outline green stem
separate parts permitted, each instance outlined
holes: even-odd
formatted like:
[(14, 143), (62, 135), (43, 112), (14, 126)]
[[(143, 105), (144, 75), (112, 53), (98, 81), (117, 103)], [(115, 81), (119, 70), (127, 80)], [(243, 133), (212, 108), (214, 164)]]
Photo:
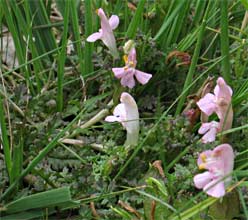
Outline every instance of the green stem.
[(125, 146), (137, 146), (139, 137), (139, 127), (138, 130), (135, 132), (129, 133), (128, 131), (127, 134), (126, 139)]

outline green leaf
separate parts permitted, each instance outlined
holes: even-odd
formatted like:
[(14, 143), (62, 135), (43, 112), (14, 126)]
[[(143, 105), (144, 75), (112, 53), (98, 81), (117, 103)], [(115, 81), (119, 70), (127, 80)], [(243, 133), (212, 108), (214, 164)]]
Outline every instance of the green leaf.
[(1, 220), (28, 220), (40, 217), (40, 216), (44, 216), (44, 211), (40, 210), (34, 210), (27, 212), (23, 212), (15, 214), (5, 216), (1, 217)]
[(133, 218), (133, 216), (131, 215), (126, 211), (118, 207), (111, 207), (111, 209), (119, 215), (122, 216), (123, 219), (128, 220), (132, 220)]
[(1, 217), (1, 220), (25, 220), (38, 219), (42, 219), (45, 217), (43, 216), (48, 216), (54, 213), (58, 212), (58, 210), (64, 210), (78, 207), (79, 205), (79, 203), (74, 201), (70, 201), (65, 203), (60, 204), (54, 208), (42, 209), (35, 209), (27, 211), (17, 213), (4, 216)]
[(194, 216), (198, 214), (207, 208), (211, 205), (213, 204), (218, 200), (215, 198), (211, 197), (197, 204), (191, 208), (188, 209), (180, 214), (179, 214), (176, 216), (174, 215), (167, 219), (172, 220), (187, 220)]
[(164, 197), (168, 200), (168, 193), (166, 188), (164, 184), (165, 183), (161, 183), (163, 182), (152, 177), (151, 177), (146, 180), (146, 181), (148, 185), (152, 186), (156, 186), (157, 190), (158, 190), (158, 194), (159, 194)]
[(209, 214), (213, 219), (217, 220), (221, 220), (225, 219), (226, 220), (230, 220), (239, 215), (240, 210), (240, 206), (239, 197), (236, 191), (232, 191), (232, 192), (228, 194), (224, 197), (222, 201), (221, 200), (217, 202), (210, 206), (209, 210)]
[(21, 198), (10, 203), (5, 206), (7, 215), (8, 214), (15, 213), (24, 211), (37, 208), (45, 208), (53, 206), (58, 206), (56, 205), (70, 201), (71, 201), (71, 196), (70, 191), (68, 187), (64, 187), (64, 188), (55, 189), (48, 191), (39, 193), (22, 198)]
[[(149, 177), (146, 181), (148, 186), (145, 191), (150, 194), (150, 197), (146, 196), (145, 198), (144, 196), (144, 213), (146, 218), (149, 219), (151, 215), (153, 207), (155, 210), (155, 216), (154, 214), (155, 219), (160, 220), (166, 219), (164, 217), (170, 215), (168, 214), (172, 214), (170, 209), (175, 209), (168, 204), (169, 200), (167, 188), (162, 180), (159, 180), (152, 177)], [(158, 201), (159, 200), (163, 202), (163, 203), (167, 203), (167, 209), (164, 204), (162, 204)], [(154, 197), (158, 199), (157, 201), (151, 198)], [(154, 208), (153, 204), (155, 204)]]

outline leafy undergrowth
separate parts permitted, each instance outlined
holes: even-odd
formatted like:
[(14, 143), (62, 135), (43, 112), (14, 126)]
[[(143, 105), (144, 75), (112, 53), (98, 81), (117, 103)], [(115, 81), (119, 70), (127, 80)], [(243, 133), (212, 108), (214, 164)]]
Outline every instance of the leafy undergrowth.
[[(0, 6), (0, 25), (2, 42), (6, 37), (15, 44), (14, 51), (1, 42), (1, 52), (10, 56), (2, 56), (0, 95), (1, 142), (0, 165), (1, 219), (159, 219), (236, 219), (240, 220), (248, 219), (248, 184), (247, 179), (248, 153), (247, 149), (248, 141), (247, 123), (248, 119), (247, 46), (247, 17), (245, 1), (229, 1), (227, 7), (218, 1), (121, 1), (26, 1), (18, 3), (11, 1), (3, 0)], [(232, 128), (217, 135), (215, 142), (203, 144), (197, 129), (201, 126), (200, 111), (196, 103), (202, 96), (203, 86), (210, 82), (212, 92), (218, 76), (223, 76), (227, 83), (233, 89), (232, 104), (234, 114)], [(152, 78), (143, 86), (137, 80), (134, 88), (126, 88), (114, 75), (112, 68), (126, 66), (122, 58), (114, 59), (110, 51), (100, 40), (93, 44), (86, 41), (87, 36), (100, 29), (99, 17), (93, 12), (98, 8), (103, 8), (108, 17), (114, 14), (119, 16), (120, 22), (118, 27), (114, 32), (120, 57), (124, 55), (123, 46), (130, 39), (134, 41), (137, 55), (137, 69), (152, 74)], [(224, 197), (219, 199), (211, 197), (194, 186), (193, 177), (200, 172), (197, 165), (198, 155), (223, 143), (228, 143), (233, 147), (235, 158), (231, 182)], [(122, 92), (127, 92), (133, 96), (136, 101), (139, 112), (139, 137), (137, 145), (125, 145), (126, 132), (121, 123), (107, 123), (104, 118), (112, 114), (115, 107), (119, 103)], [(217, 116), (213, 115), (209, 119), (217, 121)], [(229, 16), (225, 19), (225, 13)]]

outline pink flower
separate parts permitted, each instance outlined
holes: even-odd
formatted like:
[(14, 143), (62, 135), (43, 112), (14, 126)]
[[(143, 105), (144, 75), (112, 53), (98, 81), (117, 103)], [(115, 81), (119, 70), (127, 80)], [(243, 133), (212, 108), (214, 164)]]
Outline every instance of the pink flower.
[(120, 99), (121, 103), (116, 106), (113, 112), (113, 116), (107, 116), (104, 121), (110, 122), (114, 122), (116, 121), (121, 123), (123, 127), (127, 130), (127, 139), (125, 144), (128, 145), (135, 145), (138, 143), (139, 127), (139, 114), (137, 105), (133, 97), (129, 94), (125, 92), (123, 92)]
[(149, 81), (152, 76), (152, 75), (135, 69), (137, 63), (136, 56), (136, 52), (135, 48), (132, 48), (130, 51), (128, 56), (125, 55), (124, 57), (125, 63), (125, 67), (119, 68), (112, 68), (112, 72), (113, 71), (116, 78), (121, 79), (121, 84), (125, 87), (133, 88), (135, 86), (135, 82), (134, 77), (135, 76), (138, 81), (142, 84), (144, 85), (145, 84)]
[(199, 130), (198, 131), (199, 134), (205, 134), (202, 138), (202, 143), (206, 143), (215, 141), (215, 138), (217, 133), (220, 129), (219, 126), (220, 126), (218, 122), (214, 121), (207, 123), (203, 123)]
[(197, 162), (199, 169), (206, 169), (205, 173), (197, 174), (194, 178), (194, 182), (195, 186), (199, 189), (203, 189), (207, 194), (213, 197), (219, 198), (225, 195), (226, 187), (231, 183), (231, 178), (230, 174), (232, 173), (234, 164), (234, 155), (232, 147), (228, 144), (223, 144), (218, 146), (213, 150), (208, 150), (200, 154)]
[(196, 103), (202, 112), (209, 116), (215, 112), (220, 120), (220, 124), (221, 130), (226, 130), (231, 128), (232, 124), (233, 117), (233, 113), (231, 103), (232, 94), (232, 90), (230, 86), (229, 87), (221, 76), (217, 80), (217, 84), (214, 89), (214, 94), (208, 93)]
[(115, 38), (113, 32), (114, 29), (116, 29), (119, 23), (119, 18), (117, 15), (113, 15), (108, 19), (105, 14), (103, 10), (104, 9), (99, 8), (97, 11), (97, 13), (101, 20), (101, 29), (99, 29), (99, 32), (94, 33), (89, 36), (88, 35), (87, 41), (90, 42), (94, 42), (99, 39), (103, 41), (103, 42), (109, 49), (114, 58), (118, 58), (119, 56), (116, 46), (116, 43)]

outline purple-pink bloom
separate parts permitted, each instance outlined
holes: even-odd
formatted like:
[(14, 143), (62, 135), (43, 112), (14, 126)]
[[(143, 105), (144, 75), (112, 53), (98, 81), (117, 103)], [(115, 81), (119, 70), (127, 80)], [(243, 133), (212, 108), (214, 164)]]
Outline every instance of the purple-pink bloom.
[(194, 183), (197, 188), (201, 189), (209, 195), (213, 197), (219, 198), (225, 195), (226, 191), (226, 187), (230, 184), (231, 180), (230, 174), (232, 173), (234, 164), (234, 155), (232, 147), (228, 144), (223, 144), (218, 146), (213, 150), (208, 150), (200, 154), (197, 162), (199, 169), (206, 169), (205, 173), (197, 174), (194, 178)]
[(135, 76), (138, 81), (143, 85), (147, 83), (150, 79), (152, 76), (152, 75), (135, 69), (137, 63), (136, 56), (136, 51), (134, 47), (130, 50), (128, 57), (126, 54), (124, 57), (125, 63), (125, 67), (119, 68), (112, 68), (112, 72), (113, 71), (116, 78), (121, 79), (121, 85), (124, 85), (122, 86), (132, 88), (135, 86), (135, 82), (134, 77)]
[(221, 77), (220, 76), (217, 80), (217, 84), (214, 89), (214, 94), (208, 93), (196, 103), (202, 112), (209, 116), (215, 112), (220, 120), (220, 124), (221, 130), (226, 130), (231, 128), (232, 124), (233, 117), (233, 113), (231, 104), (232, 92), (233, 94), (231, 87), (226, 84), (225, 80)]
[(113, 15), (108, 19), (105, 14), (102, 8), (97, 9), (97, 13), (101, 20), (101, 29), (99, 29), (99, 32), (94, 33), (89, 36), (88, 35), (87, 41), (90, 42), (94, 42), (99, 39), (103, 41), (103, 42), (109, 49), (114, 58), (118, 58), (119, 56), (119, 54), (116, 47), (116, 41), (113, 32), (114, 29), (116, 29), (119, 23), (119, 18), (117, 15)]
[(139, 114), (137, 105), (134, 99), (129, 93), (125, 92), (123, 92), (120, 99), (121, 103), (116, 106), (113, 112), (113, 116), (107, 116), (104, 121), (110, 122), (114, 122), (116, 121), (121, 123), (123, 127), (127, 130), (127, 136), (126, 145), (135, 145), (138, 143), (139, 127)]
[(215, 121), (212, 121), (208, 123), (202, 123), (202, 124), (198, 131), (199, 134), (204, 134), (204, 135), (201, 140), (202, 140), (202, 143), (206, 143), (215, 141), (216, 135), (220, 129), (220, 125), (219, 123)]

